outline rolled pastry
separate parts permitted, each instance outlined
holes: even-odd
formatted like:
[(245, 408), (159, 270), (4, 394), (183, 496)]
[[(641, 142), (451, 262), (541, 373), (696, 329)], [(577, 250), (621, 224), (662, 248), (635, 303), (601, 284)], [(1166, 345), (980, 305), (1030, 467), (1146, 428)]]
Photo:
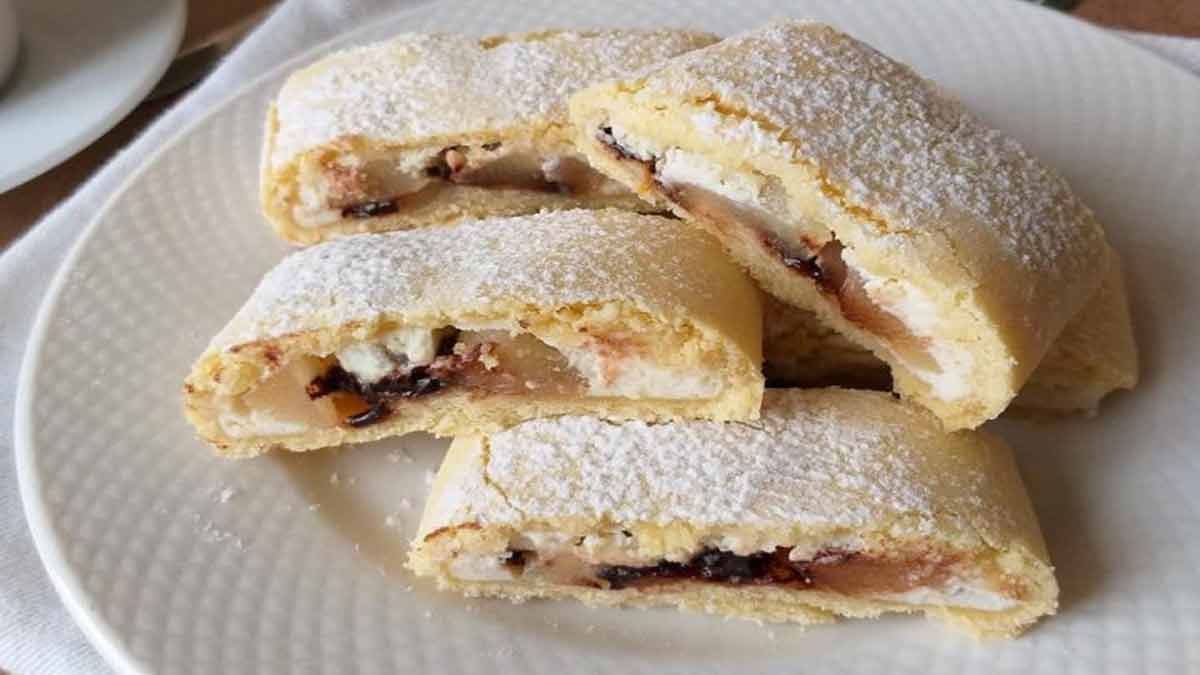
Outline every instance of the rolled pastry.
[(434, 577), (441, 589), (506, 598), (575, 598), (589, 604), (628, 606), (667, 605), (765, 621), (826, 622), (837, 616), (873, 617), (885, 612), (920, 612), (982, 636), (1012, 636), (1056, 608), (1058, 589), (1035, 516), (1007, 446), (984, 432), (945, 433), (929, 412), (880, 392), (825, 390), (767, 390), (761, 420), (748, 423), (685, 422), (655, 425), (637, 421), (613, 424), (582, 416), (531, 421), (494, 435), (456, 438), (434, 482), (408, 563), (417, 574)]
[[(1117, 389), (1132, 389), (1138, 381), (1138, 357), (1118, 254), (1112, 252), (1109, 268), (1101, 287), (1078, 315), (1071, 320), (1010, 406), (1018, 412), (1040, 414), (1096, 413), (1103, 398)], [(778, 386), (797, 386), (806, 387), (836, 385), (886, 390), (892, 388), (887, 365), (872, 354), (824, 325), (813, 312), (788, 305), (763, 294), (764, 374), (768, 382)]]
[(593, 170), (575, 149), (566, 116), (566, 96), (587, 84), (613, 77), (715, 41), (714, 35), (668, 30), (609, 30), (589, 32), (554, 31), (484, 38), (439, 34), (405, 34), (385, 42), (335, 53), (291, 75), (268, 114), (261, 180), (262, 209), (280, 236), (307, 245), (340, 234), (398, 230), (490, 216), (529, 214), (544, 209), (619, 207), (637, 210), (652, 210), (622, 186)]
[(560, 414), (586, 414), (615, 419), (756, 419), (761, 400), (761, 313), (758, 290), (712, 238), (676, 220), (612, 210), (576, 210), (466, 222), (453, 227), (343, 238), (292, 254), (267, 275), (248, 301), (199, 358), (185, 384), (185, 411), (202, 438), (227, 455), (255, 455), (274, 447), (301, 450), (376, 439), (418, 430), (446, 436), (498, 429), (529, 418)]
[(594, 86), (572, 97), (571, 115), (589, 162), (643, 196), (714, 233), (767, 291), (788, 303), (817, 312), (825, 322), (890, 364), (898, 392), (932, 410), (949, 429), (972, 428), (1004, 411), (1064, 327), (1097, 289), (1105, 271), (1106, 242), (1101, 227), (1061, 177), (1032, 158), (1012, 139), (987, 127), (929, 82), (866, 45), (819, 23), (784, 20), (649, 68), (628, 79)]

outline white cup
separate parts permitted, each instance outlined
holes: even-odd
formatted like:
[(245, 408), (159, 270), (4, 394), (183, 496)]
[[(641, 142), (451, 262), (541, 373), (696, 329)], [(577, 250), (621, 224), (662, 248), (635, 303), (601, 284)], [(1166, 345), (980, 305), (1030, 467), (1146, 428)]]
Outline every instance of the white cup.
[(16, 61), (19, 41), (17, 23), (17, 16), (10, 0), (0, 0), (0, 86), (10, 74)]

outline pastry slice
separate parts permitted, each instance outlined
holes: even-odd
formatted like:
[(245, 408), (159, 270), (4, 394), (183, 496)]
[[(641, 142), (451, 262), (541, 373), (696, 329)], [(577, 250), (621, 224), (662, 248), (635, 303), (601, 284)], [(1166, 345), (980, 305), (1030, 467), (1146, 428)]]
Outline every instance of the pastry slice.
[(261, 201), (265, 214), (280, 235), (296, 243), (308, 244), (346, 233), (379, 232), (450, 223), (465, 218), (526, 214), (545, 209), (618, 207), (636, 210), (653, 210), (624, 187), (593, 170), (574, 147), (566, 115), (566, 96), (582, 87), (710, 43), (717, 38), (703, 33), (666, 30), (608, 30), (589, 32), (556, 31), (484, 38), (439, 34), (406, 34), (381, 43), (335, 53), (291, 75), (268, 114), (261, 180)]
[(646, 198), (715, 234), (766, 290), (788, 303), (817, 312), (826, 323), (889, 363), (898, 392), (932, 410), (949, 429), (972, 428), (999, 414), (1015, 396), (1066, 324), (1093, 294), (1105, 273), (1106, 245), (1102, 228), (1061, 177), (1027, 154), (1015, 140), (989, 128), (928, 81), (866, 45), (819, 23), (783, 20), (649, 68), (633, 77), (592, 87), (572, 98), (572, 119), (591, 163)]
[[(1096, 413), (1103, 398), (1117, 389), (1132, 389), (1138, 381), (1138, 357), (1119, 260), (1113, 251), (1110, 266), (1101, 287), (1080, 313), (1070, 321), (1011, 405), (1020, 412), (1037, 414)], [(887, 365), (871, 353), (827, 327), (811, 311), (790, 306), (764, 293), (763, 301), (764, 375), (775, 386), (823, 386), (831, 384), (885, 390), (892, 388)]]
[(225, 455), (254, 455), (273, 448), (304, 450), (419, 431), (450, 435), (496, 430), (533, 417), (583, 413), (607, 418), (743, 420), (757, 418), (761, 397), (761, 313), (758, 290), (712, 238), (676, 220), (612, 210), (575, 210), (468, 222), (451, 227), (342, 238), (292, 254), (268, 274), (244, 306), (211, 343), (185, 381), (185, 411), (203, 438)]
[(1037, 522), (1008, 447), (984, 432), (945, 433), (929, 412), (880, 392), (824, 390), (767, 390), (761, 420), (748, 423), (685, 422), (655, 425), (636, 420), (616, 424), (575, 416), (530, 421), (496, 434), (455, 439), (433, 485), (409, 562), (416, 574), (434, 577), (440, 587), (465, 593), (510, 598), (576, 598), (589, 604), (628, 606), (667, 605), (765, 621), (824, 622), (837, 616), (873, 617), (885, 612), (920, 612), (982, 636), (1012, 636), (1056, 608), (1058, 589)]

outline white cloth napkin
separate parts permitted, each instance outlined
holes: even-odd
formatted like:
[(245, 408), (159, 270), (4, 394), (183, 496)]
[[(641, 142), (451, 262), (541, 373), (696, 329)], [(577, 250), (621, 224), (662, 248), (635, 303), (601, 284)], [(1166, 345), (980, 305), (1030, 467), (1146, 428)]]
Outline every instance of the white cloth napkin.
[[(55, 594), (34, 549), (21, 506), (14, 467), (12, 421), (16, 381), (24, 348), (37, 308), (53, 274), (78, 234), (105, 200), (151, 152), (242, 83), (307, 48), (337, 34), (421, 0), (293, 0), (284, 4), (213, 72), (206, 81), (160, 119), (77, 192), (0, 257), (0, 495), (0, 671), (26, 675), (110, 672), (95, 651), (90, 647)], [(1121, 35), (1200, 75), (1200, 39), (1185, 39), (1125, 32)]]

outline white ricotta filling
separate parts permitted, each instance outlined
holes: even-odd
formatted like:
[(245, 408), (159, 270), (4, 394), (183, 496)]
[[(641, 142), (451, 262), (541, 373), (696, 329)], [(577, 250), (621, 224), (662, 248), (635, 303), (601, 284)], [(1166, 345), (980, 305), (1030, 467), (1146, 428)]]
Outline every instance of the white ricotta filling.
[(765, 182), (758, 175), (748, 172), (731, 172), (700, 155), (673, 148), (660, 155), (657, 166), (657, 177), (665, 184), (690, 184), (723, 196), (736, 202), (761, 208), (766, 208), (762, 195)]
[(392, 354), (398, 357), (403, 356), (408, 365), (429, 365), (436, 357), (439, 344), (446, 333), (445, 329), (432, 329), (402, 326), (391, 331), (382, 336), (381, 341), (386, 349)]
[(588, 382), (588, 393), (594, 396), (633, 398), (653, 398), (675, 400), (685, 400), (711, 398), (719, 394), (725, 382), (718, 373), (708, 370), (664, 366), (639, 357), (610, 356), (589, 348), (558, 347), (570, 366)]
[(652, 141), (630, 135), (618, 125), (614, 124), (610, 126), (612, 138), (627, 152), (642, 160), (648, 161), (662, 154), (660, 146)]
[(337, 351), (336, 356), (339, 364), (343, 369), (352, 374), (362, 383), (375, 383), (394, 370), (396, 366), (394, 358), (382, 344), (369, 342), (362, 342), (349, 345)]
[[(971, 377), (974, 367), (974, 357), (968, 349), (951, 341), (934, 339), (944, 320), (937, 306), (929, 296), (913, 284), (904, 280), (874, 276), (855, 264), (865, 292), (880, 307), (900, 320), (915, 337), (929, 338), (927, 352), (937, 365), (938, 370), (921, 367), (894, 349), (891, 353), (919, 378), (928, 384), (936, 398), (947, 401), (960, 400), (971, 393)], [(853, 251), (848, 249), (842, 253), (847, 265), (852, 265)]]
[(951, 580), (938, 588), (923, 587), (917, 588), (901, 593), (880, 594), (881, 598), (909, 605), (944, 606), (989, 611), (1002, 611), (1014, 608), (1017, 604), (1016, 600), (991, 590), (957, 580)]
[[(806, 240), (827, 242), (830, 234), (823, 217), (825, 198), (811, 194), (806, 190), (786, 190), (777, 176), (766, 175), (754, 170), (731, 171), (701, 155), (688, 153), (673, 149), (660, 157), (657, 167), (660, 181), (664, 183), (688, 183), (735, 201), (742, 208), (757, 212), (758, 225), (773, 233), (783, 242), (793, 246), (798, 245), (799, 235), (805, 235)], [(750, 155), (770, 154), (781, 145), (792, 146), (788, 141), (781, 141), (777, 132), (768, 131), (752, 119), (733, 120), (710, 109), (693, 112), (690, 117), (696, 136), (711, 144), (727, 145), (731, 142), (747, 144)], [(646, 142), (631, 141), (635, 147), (641, 147)], [(623, 133), (614, 132), (614, 136), (624, 137)]]
[(415, 366), (428, 365), (436, 358), (438, 346), (445, 330), (402, 326), (386, 333), (371, 341), (352, 343), (334, 353), (341, 367), (366, 384), (374, 384), (400, 366)]
[(570, 535), (558, 532), (534, 531), (527, 531), (513, 538), (508, 548), (519, 550), (530, 550), (537, 551), (544, 555), (568, 550), (572, 539)]
[(586, 562), (594, 564), (647, 565), (658, 560), (639, 555), (636, 538), (621, 532), (587, 535), (580, 541), (575, 537), (561, 533), (536, 531), (529, 531), (513, 538), (509, 545), (510, 549), (536, 551), (541, 558), (565, 554), (575, 556)]
[(787, 207), (787, 196), (778, 180), (752, 171), (732, 171), (702, 155), (675, 148), (662, 149), (648, 141), (634, 141), (621, 130), (614, 127), (612, 136), (627, 149), (634, 148), (636, 154), (656, 158), (656, 178), (665, 185), (690, 185), (726, 198), (741, 206), (758, 212), (758, 224), (785, 241), (795, 238), (797, 228), (788, 222), (791, 216)]

